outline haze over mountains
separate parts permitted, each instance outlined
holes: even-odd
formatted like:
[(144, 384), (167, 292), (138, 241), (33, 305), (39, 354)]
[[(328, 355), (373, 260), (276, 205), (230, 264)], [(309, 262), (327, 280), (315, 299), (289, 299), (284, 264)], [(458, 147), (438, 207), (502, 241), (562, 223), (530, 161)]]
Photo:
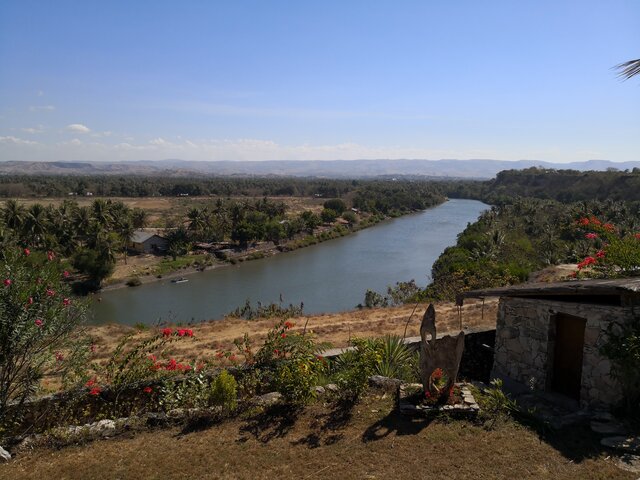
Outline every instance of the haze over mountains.
[(479, 159), (475, 160), (391, 160), (279, 161), (189, 161), (174, 159), (157, 161), (105, 162), (33, 162), (8, 161), (0, 162), (0, 175), (18, 174), (73, 175), (153, 175), (176, 176), (204, 175), (227, 176), (288, 176), (342, 178), (361, 178), (407, 176), (491, 179), (499, 172), (503, 170), (537, 167), (552, 169), (568, 169), (581, 171), (614, 169), (623, 170), (640, 168), (640, 161), (616, 162), (605, 160), (590, 160), (582, 162), (556, 163), (533, 160), (508, 161)]

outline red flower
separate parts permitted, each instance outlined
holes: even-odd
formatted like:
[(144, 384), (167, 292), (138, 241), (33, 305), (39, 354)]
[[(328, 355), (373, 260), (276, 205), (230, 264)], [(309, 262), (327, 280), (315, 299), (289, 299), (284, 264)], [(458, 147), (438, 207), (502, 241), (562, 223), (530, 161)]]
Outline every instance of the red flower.
[(173, 331), (171, 328), (164, 328), (162, 331), (163, 338), (164, 337), (168, 337), (172, 335)]
[(149, 360), (155, 363), (157, 361), (157, 357), (154, 355), (152, 354), (147, 357), (148, 359)]
[(177, 335), (181, 337), (185, 336), (186, 332), (186, 330), (184, 329), (180, 329), (179, 331), (178, 329)]
[(59, 361), (63, 361), (64, 359), (64, 355), (60, 352), (56, 352), (55, 355), (56, 360)]
[(594, 239), (598, 238), (598, 235), (595, 233), (587, 233), (585, 236), (586, 239)]
[(615, 231), (615, 227), (613, 224), (609, 223), (605, 223), (602, 228), (608, 232), (612, 232)]
[(101, 392), (101, 388), (99, 387), (94, 387), (89, 391), (89, 395), (96, 396), (100, 394)]
[(11, 285), (12, 284), (12, 280), (10, 279), (5, 279), (4, 282), (3, 281), (5, 287), (7, 287)]
[(431, 394), (428, 390), (426, 393), (425, 391), (425, 397), (427, 398), (431, 398)]
[(64, 307), (65, 306), (69, 306), (71, 304), (71, 300), (67, 298), (64, 298), (62, 303)]
[(63, 276), (64, 278), (68, 278), (70, 274), (69, 273), (69, 272), (65, 270), (64, 272), (63, 270)]
[(216, 358), (220, 358), (224, 357), (224, 352), (217, 352), (216, 354)]
[(579, 218), (578, 222), (580, 225), (585, 226), (589, 225), (590, 222), (588, 218), (584, 217), (580, 219)]
[(596, 253), (596, 257), (599, 258), (604, 258), (606, 254), (604, 250), (600, 250)]
[(30, 296), (27, 303), (30, 305), (32, 305), (34, 302), (33, 298), (31, 297)]
[(91, 352), (94, 353), (96, 350), (96, 346), (95, 344), (91, 344), (90, 347), (89, 346)]
[(577, 268), (580, 269), (592, 264), (596, 264), (598, 262), (597, 261), (594, 257), (588, 256), (582, 262), (578, 263)]
[(47, 257), (49, 261), (52, 261), (55, 257), (55, 253), (52, 251), (48, 251), (47, 253)]
[(640, 233), (636, 233), (634, 236), (635, 236), (635, 238), (640, 240)]
[(284, 327), (287, 329), (289, 329), (293, 327), (294, 325), (295, 324), (289, 321), (287, 321), (284, 323)]
[(171, 358), (167, 365), (166, 364), (165, 369), (169, 371), (173, 371), (177, 369), (177, 363), (175, 359)]
[(46, 291), (46, 295), (49, 296), (55, 296), (55, 291), (51, 289), (48, 288)]
[(433, 371), (432, 376), (432, 378), (435, 379), (439, 379), (443, 377), (444, 373), (442, 369), (441, 368), (437, 368)]
[(87, 381), (85, 385), (87, 387), (93, 387), (97, 383), (95, 379), (95, 378)]
[(284, 333), (282, 333), (281, 336), (281, 338), (284, 338), (282, 339), (286, 338), (287, 335)]
[(24, 251), (25, 256), (29, 256), (31, 252), (30, 251), (28, 248), (25, 248)]
[(41, 327), (43, 325), (43, 321), (40, 319), (36, 319), (35, 322), (34, 322), (36, 326)]
[(235, 362), (237, 358), (235, 354), (232, 354), (229, 358), (230, 361)]
[(147, 394), (151, 394), (153, 391), (153, 389), (149, 386), (148, 386), (143, 389), (143, 392)]
[(193, 330), (191, 329), (186, 329), (185, 332), (186, 336), (191, 337), (193, 337)]

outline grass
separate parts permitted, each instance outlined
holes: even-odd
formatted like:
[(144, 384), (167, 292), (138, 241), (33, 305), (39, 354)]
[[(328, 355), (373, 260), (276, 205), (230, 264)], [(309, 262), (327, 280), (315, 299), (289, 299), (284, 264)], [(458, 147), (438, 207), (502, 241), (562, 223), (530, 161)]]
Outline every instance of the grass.
[(205, 254), (200, 255), (193, 255), (179, 256), (174, 260), (169, 257), (164, 258), (156, 265), (154, 274), (158, 274), (162, 275), (187, 267), (191, 266), (197, 263), (202, 264), (208, 260), (209, 256)]
[(281, 407), (263, 411), (257, 410), (240, 418), (213, 425), (200, 425), (147, 432), (56, 450), (41, 450), (20, 455), (13, 461), (0, 467), (0, 478), (19, 480), (28, 478), (87, 479), (119, 478), (128, 479), (184, 479), (188, 478), (235, 479), (311, 478), (315, 479), (438, 478), (475, 479), (587, 479), (634, 479), (638, 476), (617, 469), (588, 432), (567, 432), (563, 435), (542, 441), (534, 432), (511, 421), (500, 423), (491, 431), (469, 421), (413, 420), (395, 414), (391, 397), (371, 395), (352, 408), (318, 402), (301, 412)]

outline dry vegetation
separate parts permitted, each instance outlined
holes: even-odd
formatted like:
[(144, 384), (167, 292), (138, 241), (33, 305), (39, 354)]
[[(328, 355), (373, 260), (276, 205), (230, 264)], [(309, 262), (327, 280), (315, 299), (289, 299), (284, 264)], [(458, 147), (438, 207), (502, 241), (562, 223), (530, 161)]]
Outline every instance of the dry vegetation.
[(212, 425), (202, 425), (141, 433), (59, 450), (42, 450), (18, 456), (14, 461), (0, 467), (0, 478), (16, 480), (49, 478), (64, 479), (314, 479), (397, 479), (401, 478), (512, 479), (636, 479), (636, 475), (618, 469), (611, 458), (597, 447), (597, 443), (589, 430), (569, 431), (541, 440), (534, 432), (512, 422), (501, 423), (493, 431), (467, 421), (411, 420), (395, 413), (391, 397), (369, 395), (349, 411), (319, 402), (298, 413), (287, 408), (249, 412), (239, 418)]
[[(378, 337), (387, 334), (403, 335), (405, 327), (413, 309), (413, 304), (398, 307), (358, 310), (328, 314), (307, 316), (290, 319), (296, 325), (291, 331), (300, 331), (305, 327), (314, 333), (319, 341), (328, 342), (334, 347), (346, 347), (351, 337)], [(233, 349), (233, 340), (242, 337), (246, 332), (259, 346), (278, 319), (270, 319), (248, 320), (229, 318), (226, 319), (191, 325), (195, 337), (171, 344), (170, 354), (181, 359), (202, 359), (211, 358), (218, 350)], [(114, 349), (124, 335), (136, 332), (136, 339), (142, 339), (157, 334), (157, 329), (139, 330), (133, 327), (115, 324), (88, 327), (88, 332), (95, 342), (97, 361), (104, 361)], [(462, 309), (461, 319), (463, 328), (494, 327), (496, 318), (497, 300), (488, 300), (483, 307), (480, 301), (468, 301)], [(436, 304), (439, 332), (458, 331), (460, 324), (457, 309), (452, 303), (442, 303)], [(406, 336), (419, 336), (419, 326), (427, 305), (420, 304), (416, 310), (407, 328)]]

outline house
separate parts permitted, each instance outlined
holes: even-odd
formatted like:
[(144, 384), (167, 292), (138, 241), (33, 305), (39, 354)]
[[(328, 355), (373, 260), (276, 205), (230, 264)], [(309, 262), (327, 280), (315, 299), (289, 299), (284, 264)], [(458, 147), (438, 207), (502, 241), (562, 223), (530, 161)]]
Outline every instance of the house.
[(478, 290), (464, 293), (457, 298), (460, 306), (465, 298), (500, 297), (498, 312), (492, 378), (502, 378), (511, 389), (519, 387), (558, 393), (578, 401), (581, 406), (591, 408), (613, 406), (622, 399), (621, 386), (611, 374), (611, 362), (600, 350), (608, 341), (608, 328), (614, 324), (624, 325), (628, 322), (640, 322), (640, 278), (627, 279), (597, 279), (549, 283), (532, 283), (501, 288)]
[(157, 254), (164, 253), (168, 248), (168, 239), (154, 233), (143, 230), (136, 230), (133, 235), (129, 244), (130, 249), (140, 253), (152, 253)]

